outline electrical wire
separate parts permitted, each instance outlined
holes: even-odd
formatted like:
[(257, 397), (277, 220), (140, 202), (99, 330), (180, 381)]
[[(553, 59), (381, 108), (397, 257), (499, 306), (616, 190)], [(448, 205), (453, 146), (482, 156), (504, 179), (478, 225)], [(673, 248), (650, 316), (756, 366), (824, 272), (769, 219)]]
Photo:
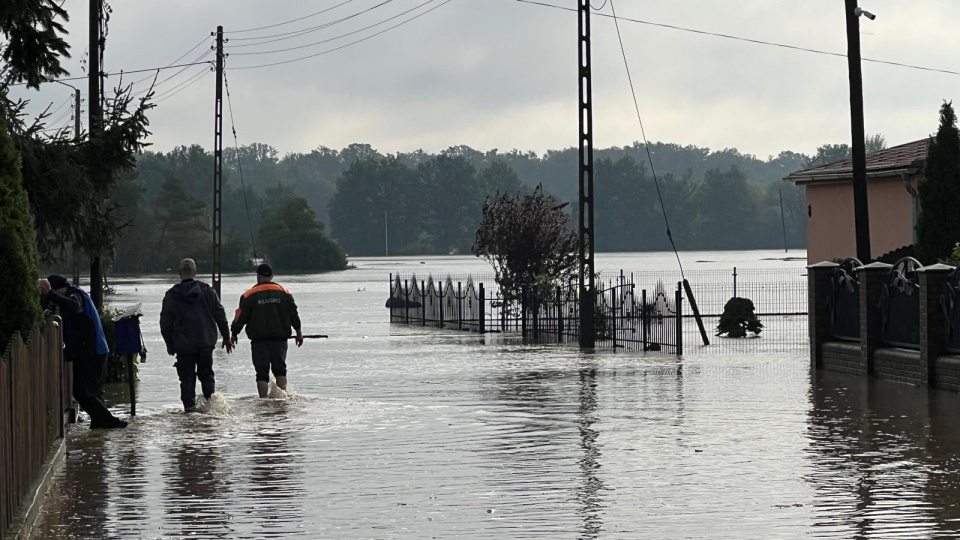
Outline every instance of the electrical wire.
[(243, 33), (268, 29), (301, 21), (330, 11), (353, 1), (354, 0), (346, 0), (346, 1), (326, 9), (280, 23), (254, 28), (249, 29), (237, 30), (223, 33), (229, 34)]
[(56, 109), (47, 113), (47, 116), (53, 116), (53, 115), (58, 113), (63, 107), (64, 106), (74, 98), (72, 94), (64, 100)]
[(245, 186), (242, 166), (242, 162), (239, 150), (238, 138), (236, 130), (231, 98), (227, 76), (227, 71), (225, 67), (223, 71), (224, 83), (226, 92), (228, 108), (230, 115), (231, 128), (235, 142), (236, 157), (238, 169), (240, 177), (245, 208), (248, 222), (248, 226), (254, 258), (257, 259), (254, 236)]
[(231, 53), (232, 55), (237, 56), (251, 55), (272, 54), (310, 47), (326, 43), (357, 34), (401, 17), (409, 13), (417, 10), (424, 6), (437, 1), (435, 0), (428, 0), (408, 10), (396, 15), (360, 29), (320, 41), (294, 47), (267, 51), (263, 51)]
[(644, 144), (648, 161), (655, 184), (665, 223), (667, 237), (674, 251), (680, 269), (681, 277), (685, 280), (682, 263), (679, 254), (678, 250), (674, 241), (669, 223), (666, 207), (664, 203), (658, 179), (656, 173), (644, 127), (637, 96), (630, 69), (619, 25), (619, 19), (616, 15), (614, 0), (609, 0), (610, 4), (626, 72)]
[(342, 18), (312, 27), (295, 31), (275, 35), (244, 38), (233, 38), (232, 41), (257, 40), (266, 40), (253, 43), (236, 45), (233, 47), (244, 47), (262, 45), (279, 41), (296, 38), (309, 33), (316, 32), (355, 18), (370, 12), (392, 2), (394, 0), (383, 0), (382, 2), (364, 10)]
[[(619, 17), (619, 20), (629, 22), (702, 35), (716, 37), (760, 45), (776, 47), (792, 50), (842, 58), (847, 58), (847, 54), (798, 46), (743, 37), (727, 34), (706, 31), (673, 25), (623, 17)], [(860, 58), (864, 62), (893, 66), (952, 75), (960, 75), (960, 72), (944, 69), (928, 67), (898, 62), (866, 58)], [(517, 2), (574, 12), (578, 11), (574, 8), (570, 8), (533, 0), (513, 0)], [(597, 16), (612, 18), (611, 15), (598, 13)]]
[(154, 104), (158, 104), (171, 98), (203, 79), (207, 76), (210, 75), (211, 71), (207, 70), (201, 74), (201, 76), (195, 79), (181, 88), (155, 101), (154, 100)]
[(453, 0), (444, 0), (442, 3), (427, 10), (411, 18), (373, 34), (338, 47), (310, 55), (278, 62), (256, 65), (236, 67), (232, 68), (236, 70), (255, 69), (268, 67), (287, 64), (304, 60), (328, 54), (351, 46), (373, 38), (413, 21), (447, 4)]
[[(160, 67), (125, 71), (112, 73), (103, 73), (104, 77), (120, 75), (127, 75), (131, 74), (149, 72), (166, 70), (167, 69), (173, 69), (203, 64), (208, 64), (212, 63), (208, 61), (198, 62)], [(89, 77), (70, 77), (72, 78), (50, 79), (42, 81), (40, 84), (56, 82), (63, 82), (81, 80), (87, 80)], [(12, 83), (7, 86), (19, 86), (26, 85), (26, 82), (22, 82), (18, 83)]]
[[(152, 89), (154, 90), (172, 79), (177, 77), (194, 65), (198, 65), (202, 60), (211, 54), (213, 54), (213, 50), (211, 49), (206, 51), (194, 60), (193, 63), (182, 68), (175, 73), (145, 89), (139, 91), (132, 94), (133, 97), (142, 96)], [(150, 76), (155, 78), (155, 75)], [(209, 64), (208, 60), (207, 64)]]
[[(174, 64), (178, 62), (195, 50), (210, 38), (206, 35), (203, 39), (186, 52), (179, 57), (168, 64), (168, 66)], [(156, 75), (150, 75), (134, 82), (132, 85), (135, 86), (155, 76)], [(159, 69), (157, 74), (159, 74)]]
[(204, 66), (201, 70), (195, 73), (188, 78), (178, 84), (155, 95), (153, 99), (158, 100), (177, 92), (177, 90), (185, 86), (190, 86), (188, 85), (205, 74), (210, 74), (210, 69)]

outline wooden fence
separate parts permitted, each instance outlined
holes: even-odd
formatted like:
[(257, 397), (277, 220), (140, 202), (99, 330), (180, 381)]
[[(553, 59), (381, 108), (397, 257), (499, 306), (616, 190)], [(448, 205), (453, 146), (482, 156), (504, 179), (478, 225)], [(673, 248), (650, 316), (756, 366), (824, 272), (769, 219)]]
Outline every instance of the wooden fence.
[(17, 333), (7, 346), (0, 361), (0, 537), (9, 528), (33, 482), (40, 471), (55, 441), (63, 437), (65, 428), (65, 414), (71, 402), (70, 382), (71, 368), (63, 362), (63, 338), (60, 317), (52, 317), (46, 320), (42, 329), (35, 329), (25, 344)]

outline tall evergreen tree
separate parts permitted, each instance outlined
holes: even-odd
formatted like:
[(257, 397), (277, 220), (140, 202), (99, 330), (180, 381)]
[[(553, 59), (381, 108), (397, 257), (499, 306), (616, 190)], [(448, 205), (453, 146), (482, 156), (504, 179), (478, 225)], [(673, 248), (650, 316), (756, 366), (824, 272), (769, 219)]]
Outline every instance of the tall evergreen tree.
[(4, 348), (14, 332), (20, 332), (25, 340), (32, 326), (40, 320), (39, 292), (37, 288), (38, 275), (36, 263), (36, 252), (32, 234), (30, 210), (27, 194), (22, 185), (19, 156), (14, 147), (4, 122), (0, 119), (0, 268), (4, 268), (4, 284), (0, 291), (0, 349)]
[(940, 124), (937, 134), (930, 141), (928, 155), (925, 165), (923, 180), (918, 187), (921, 210), (917, 225), (919, 256), (924, 263), (931, 263), (949, 256), (956, 242), (960, 241), (960, 132), (957, 127), (957, 118), (951, 102), (944, 102), (940, 112)]

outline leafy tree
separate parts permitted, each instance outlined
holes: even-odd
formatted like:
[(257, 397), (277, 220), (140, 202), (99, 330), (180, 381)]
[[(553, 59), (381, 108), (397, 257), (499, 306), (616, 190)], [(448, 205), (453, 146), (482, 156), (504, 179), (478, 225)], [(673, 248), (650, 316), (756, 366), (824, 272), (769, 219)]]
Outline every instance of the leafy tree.
[(203, 203), (186, 192), (182, 181), (176, 177), (169, 177), (164, 183), (155, 202), (155, 215), (152, 226), (158, 231), (154, 250), (160, 263), (167, 267), (174, 266), (179, 259), (189, 256), (197, 260), (198, 265), (211, 262), (211, 242), (210, 221)]
[(499, 194), (485, 202), (482, 208), (482, 221), (472, 251), (476, 256), (484, 259), (493, 267), (496, 281), (502, 290), (507, 301), (513, 301), (520, 297), (522, 288), (533, 284), (541, 276), (560, 281), (567, 280), (577, 263), (578, 249), (578, 236), (569, 226), (569, 217), (563, 210), (564, 206), (551, 197), (544, 195), (542, 186), (537, 186), (533, 193), (514, 198), (508, 194)]
[(280, 200), (276, 207), (265, 211), (263, 218), (263, 226), (260, 232), (259, 243), (267, 258), (281, 271), (307, 271), (340, 270), (346, 268), (346, 257), (341, 247), (325, 234), (323, 224), (317, 220), (316, 214), (302, 197), (291, 196)]
[(918, 219), (917, 228), (920, 260), (928, 264), (950, 256), (955, 243), (960, 236), (960, 163), (960, 132), (957, 127), (957, 118), (951, 102), (945, 102), (941, 108), (939, 129), (930, 142), (924, 172), (924, 176), (918, 187), (920, 204), (922, 211)]
[(63, 130), (47, 137), (43, 131), (46, 113), (28, 121), (25, 100), (12, 101), (9, 96), (9, 84), (23, 82), (34, 89), (47, 79), (67, 74), (60, 64), (60, 57), (68, 55), (68, 47), (62, 36), (65, 32), (60, 20), (66, 21), (67, 13), (54, 0), (8, 0), (0, 8), (0, 32), (7, 38), (0, 53), (4, 60), (0, 70), (0, 110), (16, 149), (21, 154), (21, 173), (32, 209), (35, 237), (40, 256), (47, 261), (61, 258), (68, 243), (82, 248), (92, 255), (111, 251), (124, 225), (115, 215), (115, 207), (106, 203), (119, 174), (135, 165), (134, 155), (144, 147), (143, 139), (149, 134), (146, 113), (151, 107), (152, 89), (142, 98), (134, 99), (129, 86), (124, 89), (122, 79), (113, 96), (106, 98), (103, 128), (90, 135), (73, 134), (69, 139)]
[(432, 218), (428, 225), (434, 234), (434, 251), (441, 253), (457, 253), (466, 252), (470, 245), (470, 235), (479, 221), (483, 195), (476, 176), (476, 170), (465, 158), (458, 156), (440, 155), (419, 166), (418, 170), (424, 190), (423, 194), (430, 203), (430, 214)]
[(745, 249), (756, 245), (754, 237), (762, 232), (758, 229), (760, 212), (759, 195), (756, 187), (749, 185), (743, 172), (735, 166), (724, 172), (714, 169), (707, 172), (704, 181), (698, 188), (695, 196), (698, 208), (700, 246), (709, 249), (718, 249), (722, 246), (735, 249)]
[[(811, 168), (825, 165), (850, 158), (852, 154), (852, 150), (850, 145), (845, 143), (839, 144), (826, 144), (818, 147), (815, 155), (808, 159), (804, 168)], [(865, 136), (865, 146), (866, 154), (870, 154), (887, 148), (887, 143), (885, 137), (881, 134), (875, 134)]]
[(4, 268), (5, 280), (4, 287), (0, 288), (0, 340), (0, 348), (5, 348), (14, 332), (20, 332), (25, 340), (31, 329), (40, 319), (39, 293), (37, 287), (38, 277), (35, 248), (32, 236), (31, 219), (27, 195), (22, 185), (19, 164), (19, 158), (2, 118), (0, 118), (0, 268)]

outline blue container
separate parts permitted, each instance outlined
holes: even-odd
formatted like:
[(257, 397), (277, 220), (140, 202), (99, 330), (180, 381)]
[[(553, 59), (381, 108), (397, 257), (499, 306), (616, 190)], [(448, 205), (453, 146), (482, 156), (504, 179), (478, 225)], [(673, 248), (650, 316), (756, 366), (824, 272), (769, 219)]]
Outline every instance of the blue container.
[(139, 354), (143, 347), (139, 321), (140, 316), (134, 316), (115, 322), (115, 354), (122, 355), (135, 354)]

